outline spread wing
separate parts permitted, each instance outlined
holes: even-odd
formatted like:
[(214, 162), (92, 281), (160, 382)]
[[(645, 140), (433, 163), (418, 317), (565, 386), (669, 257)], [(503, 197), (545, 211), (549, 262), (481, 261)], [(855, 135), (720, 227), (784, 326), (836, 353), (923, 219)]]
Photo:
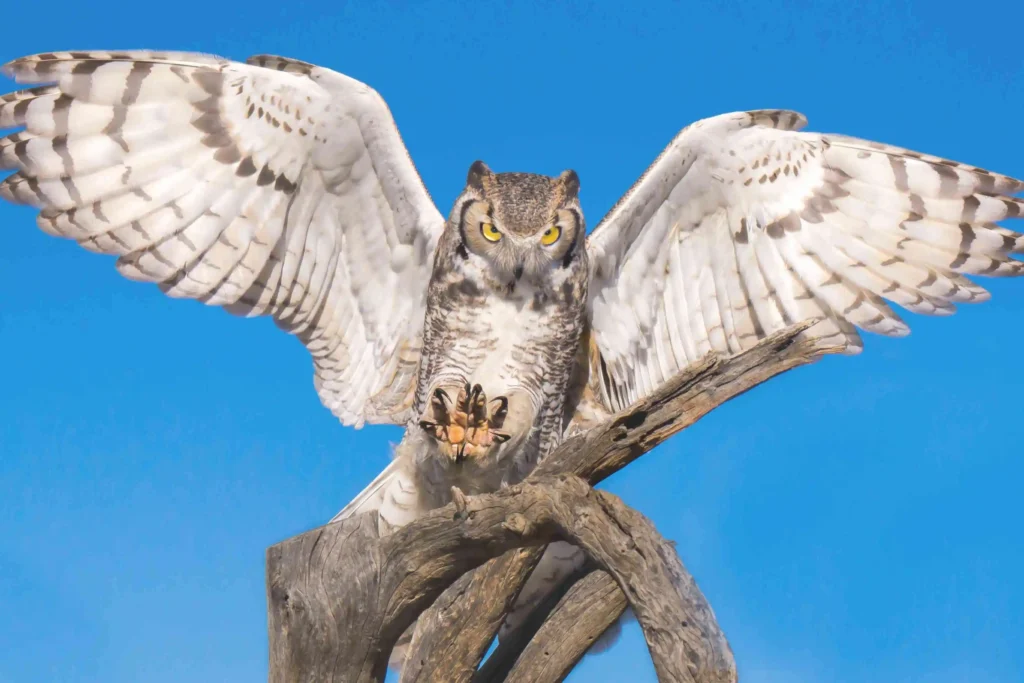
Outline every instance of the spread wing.
[(800, 114), (783, 111), (756, 111), (711, 117), (684, 129), (595, 230), (587, 242), (592, 266), (591, 311), (601, 397), (608, 408), (618, 410), (653, 391), (662, 382), (711, 351), (729, 354), (748, 348), (767, 335), (799, 321), (821, 319), (807, 333), (855, 354), (862, 348), (857, 328), (891, 336), (905, 336), (909, 330), (886, 300), (919, 314), (950, 315), (956, 304), (986, 301), (988, 293), (963, 275), (1019, 276), (1024, 264), (1011, 256), (1024, 252), (1024, 236), (996, 225), (997, 221), (1024, 216), (1024, 200), (1010, 196), (1024, 191), (1023, 182), (978, 168), (877, 143), (840, 136), (798, 132), (806, 122)]
[(444, 223), (418, 176), (384, 100), (368, 86), (333, 71), (278, 57), (255, 57), (243, 64), (199, 54), (74, 52), (30, 56), (8, 63), (3, 70), (20, 82), (42, 85), (0, 97), (0, 127), (24, 127), (0, 141), (0, 164), (16, 171), (0, 184), (0, 197), (41, 208), (37, 223), (47, 233), (77, 240), (85, 249), (117, 256), (117, 270), (130, 279), (157, 283), (167, 295), (195, 299), (246, 316), (270, 315), (283, 330), (298, 336), (314, 358), (316, 388), (324, 404), (346, 424), (405, 421), (417, 372), (426, 291), (435, 247)]

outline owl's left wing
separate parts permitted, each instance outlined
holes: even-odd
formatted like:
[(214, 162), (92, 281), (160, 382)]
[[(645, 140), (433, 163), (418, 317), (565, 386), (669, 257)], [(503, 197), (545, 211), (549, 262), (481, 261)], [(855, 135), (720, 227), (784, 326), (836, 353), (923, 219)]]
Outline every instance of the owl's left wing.
[(886, 145), (841, 136), (799, 132), (806, 120), (795, 112), (768, 110), (722, 115), (697, 122), (682, 131), (587, 239), (591, 265), (590, 308), (594, 345), (595, 384), (606, 407), (617, 411), (645, 396), (677, 372), (712, 351), (728, 355), (749, 348), (767, 335), (800, 321), (820, 319), (806, 334), (855, 354), (863, 348), (856, 327), (889, 336), (905, 336), (909, 329), (884, 299), (917, 313), (941, 315), (953, 314), (955, 304), (985, 301), (989, 294), (962, 274), (1009, 276), (1024, 273), (1024, 264), (1011, 256), (1024, 252), (1024, 236), (996, 225), (996, 221), (1024, 216), (1024, 200), (1011, 196), (1024, 190), (1023, 182), (982, 169)]
[(314, 362), (314, 384), (323, 403), (346, 424), (404, 422), (410, 412), (420, 353), (427, 286), (444, 221), (421, 182), (384, 100), (369, 86), (331, 70), (284, 58), (258, 55), (244, 64), (207, 55), (159, 52), (72, 52), (42, 54), (14, 60), (3, 71), (34, 87), (0, 97), (0, 127), (24, 128), (0, 139), (0, 168), (16, 171), (0, 183), (0, 198), (38, 207), (37, 225), (50, 234), (71, 238), (90, 251), (114, 255), (119, 273), (131, 279), (156, 283), (169, 296), (195, 299), (246, 316), (266, 315), (305, 344)]

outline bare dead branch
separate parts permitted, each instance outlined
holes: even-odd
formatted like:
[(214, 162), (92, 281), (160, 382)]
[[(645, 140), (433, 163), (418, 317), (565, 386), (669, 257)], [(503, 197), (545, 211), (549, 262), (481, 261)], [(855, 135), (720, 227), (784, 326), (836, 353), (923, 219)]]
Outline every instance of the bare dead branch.
[(567, 589), (553, 595), (554, 603), (537, 610), (518, 631), (501, 640), (498, 646), (480, 669), (476, 681), (483, 683), (490, 681), (504, 681), (508, 683), (555, 683), (563, 680), (579, 660), (594, 643), (622, 614), (627, 606), (626, 598), (612, 577), (601, 569), (583, 569), (578, 580), (569, 580)]
[(785, 329), (767, 338), (749, 350), (731, 357), (710, 355), (700, 362), (685, 369), (657, 391), (597, 426), (568, 440), (541, 462), (531, 476), (567, 473), (577, 474), (594, 485), (626, 466), (673, 435), (690, 426), (718, 406), (783, 372), (814, 362), (837, 349), (826, 348), (799, 335), (812, 324), (808, 322)]
[[(594, 483), (610, 475), (722, 403), (781, 372), (817, 359), (827, 351), (797, 337), (800, 328), (776, 334), (752, 350), (728, 359), (709, 359), (683, 372), (654, 395), (590, 431), (566, 442), (523, 484), (498, 493), (472, 497), (440, 509), (381, 539), (375, 514), (365, 515), (307, 532), (268, 549), (267, 561), (271, 681), (383, 681), (388, 654), (400, 635), (458, 576), (511, 549), (539, 545), (558, 537), (576, 544), (615, 578), (635, 608), (661, 680), (703, 682), (735, 679), (731, 654), (708, 606), (670, 547), (659, 537), (647, 520), (608, 495), (595, 493), (576, 478), (550, 477), (553, 473), (575, 473)], [(473, 671), (490, 641), (535, 561), (535, 551), (493, 563), (464, 584), (462, 598), (448, 601), (449, 615), (425, 614), (428, 626), (415, 641), (436, 644), (449, 657), (425, 661), (414, 680), (450, 680), (449, 671)], [(452, 607), (466, 602), (487, 613), (479, 629), (451, 629)]]
[[(482, 568), (489, 571), (474, 571), (460, 577), (420, 618), (401, 673), (401, 683), (420, 683), (436, 680), (439, 673), (443, 671), (443, 679), (452, 683), (462, 683), (474, 679), (476, 670), (497, 630), (515, 601), (519, 591), (505, 592), (505, 586), (534, 565), (541, 555), (542, 547), (523, 548), (494, 559)], [(494, 600), (491, 596), (504, 593), (504, 600)]]
[[(664, 681), (725, 681), (734, 669), (731, 653), (709, 607), (671, 548), (646, 518), (631, 510), (611, 494), (594, 490), (574, 475), (542, 478), (494, 493), (466, 498), (460, 513), (452, 503), (380, 539), (374, 515), (361, 516), (314, 530), (272, 547), (268, 553), (268, 593), (272, 681), (381, 681), (391, 647), (420, 611), (466, 571), (514, 547), (542, 544), (557, 538), (576, 544), (615, 578), (631, 602), (647, 638), (655, 667)], [(351, 552), (353, 540), (369, 552)]]
[[(812, 323), (808, 322), (776, 333), (746, 352), (730, 357), (710, 355), (701, 362), (685, 369), (654, 394), (582, 434), (568, 440), (542, 462), (532, 476), (573, 472), (581, 476), (594, 485), (635, 460), (674, 434), (693, 424), (716, 407), (783, 372), (811, 363), (836, 350), (823, 347), (801, 335)], [(479, 610), (490, 601), (495, 605), (509, 604), (510, 596), (518, 594), (534, 565), (521, 567), (516, 577), (502, 559), (475, 571), (489, 575), (480, 579), (481, 584), (502, 587), (498, 592), (477, 593), (470, 591), (462, 596), (463, 604)], [(435, 637), (441, 640), (461, 640), (461, 648), (474, 652), (487, 648), (500, 626), (498, 619), (490, 628), (478, 628), (462, 632), (446, 630)], [(476, 666), (479, 661), (447, 659), (444, 664), (455, 671), (463, 671)], [(431, 618), (436, 608), (431, 607), (425, 616)], [(449, 669), (434, 669), (439, 673)]]

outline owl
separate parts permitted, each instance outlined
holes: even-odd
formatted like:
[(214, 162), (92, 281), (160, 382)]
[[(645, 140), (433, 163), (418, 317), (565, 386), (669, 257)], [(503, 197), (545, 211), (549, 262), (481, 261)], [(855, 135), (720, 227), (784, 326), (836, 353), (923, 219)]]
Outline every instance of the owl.
[(201, 54), (159, 52), (63, 52), (24, 57), (4, 66), (5, 73), (33, 87), (0, 97), (0, 126), (21, 129), (0, 140), (0, 164), (15, 171), (0, 184), (0, 197), (39, 208), (39, 228), (115, 258), (117, 270), (129, 279), (154, 283), (169, 296), (195, 299), (244, 316), (268, 316), (305, 345), (313, 359), (315, 387), (323, 403), (345, 424), (392, 423), (406, 427), (392, 463), (339, 516), (377, 508), (386, 522), (401, 525), (448, 500), (452, 486), (480, 493), (520, 479), (567, 434), (627, 407), (709, 353), (735, 354), (793, 323), (813, 322), (805, 335), (853, 354), (863, 349), (859, 330), (900, 337), (910, 332), (890, 302), (917, 314), (950, 315), (958, 303), (984, 302), (988, 292), (964, 275), (1021, 275), (1024, 237), (998, 223), (1024, 215), (1023, 182), (983, 169), (862, 139), (803, 131), (805, 117), (782, 109), (728, 113), (685, 127), (588, 236), (579, 203), (579, 178), (570, 170), (554, 178), (522, 173), (494, 173), (480, 161), (470, 167), (465, 188), (444, 220), (421, 182), (384, 100), (368, 86), (336, 72), (292, 59), (261, 55), (240, 63)]
[(443, 504), (453, 484), (469, 491), (493, 490), (528, 473), (537, 459), (558, 443), (564, 430), (566, 396), (584, 323), (589, 273), (576, 174), (570, 170), (555, 178), (523, 173), (495, 174), (479, 160), (469, 170), (465, 191), (457, 199), (439, 241), (427, 290), (422, 349), (413, 412), (421, 429), (409, 432), (398, 453), (411, 461), (422, 500), (418, 508)]

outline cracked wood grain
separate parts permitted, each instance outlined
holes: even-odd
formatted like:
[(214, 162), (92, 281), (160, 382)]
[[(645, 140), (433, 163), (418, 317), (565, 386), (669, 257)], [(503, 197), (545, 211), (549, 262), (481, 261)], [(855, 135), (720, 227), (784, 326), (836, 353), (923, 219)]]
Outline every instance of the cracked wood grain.
[[(649, 521), (609, 493), (595, 490), (574, 474), (538, 478), (494, 493), (466, 498), (460, 510), (452, 503), (381, 538), (373, 515), (360, 516), (311, 531), (272, 547), (268, 555), (268, 602), (270, 606), (271, 681), (383, 681), (389, 651), (417, 614), (466, 571), (512, 548), (539, 545), (559, 538), (575, 544), (614, 578), (630, 602), (647, 637), (655, 667), (663, 681), (728, 681), (735, 670), (730, 649), (706, 602), (670, 546)], [(368, 552), (350, 553), (352, 541), (370, 541)]]
[[(809, 321), (774, 334), (746, 352), (729, 357), (711, 355), (684, 370), (652, 395), (607, 420), (568, 440), (542, 462), (531, 477), (549, 473), (575, 472), (594, 485), (626, 466), (671, 436), (693, 424), (716, 407), (783, 372), (812, 363), (837, 349), (827, 348), (800, 334), (814, 323)], [(494, 610), (495, 605), (507, 603), (511, 595), (517, 595), (534, 565), (520, 567), (517, 575), (513, 574), (502, 558), (474, 572), (489, 574), (480, 578), (481, 584), (503, 586), (499, 592), (470, 591), (463, 593), (459, 602), (430, 607), (425, 616), (434, 620), (443, 608), (446, 618), (455, 624), (475, 613)], [(501, 619), (491, 621), (491, 627), (462, 631), (442, 631), (421, 642), (437, 643), (459, 639), (462, 650), (474, 652), (488, 647), (501, 625)], [(464, 672), (477, 666), (478, 659), (448, 657), (435, 660), (435, 668), (419, 673), (443, 677), (443, 672)]]
[(508, 683), (555, 683), (563, 680), (587, 651), (622, 615), (628, 604), (625, 596), (611, 576), (602, 570), (586, 566), (563, 586), (564, 590), (557, 591), (518, 629), (501, 640), (495, 650), (479, 670), (474, 682), (501, 681)]
[[(503, 557), (462, 581), (458, 600), (439, 601), (424, 615), (429, 626), (413, 640), (412, 656), (427, 643), (451, 656), (425, 660), (414, 680), (451, 680), (452, 671), (473, 671), (535, 561), (538, 547), (558, 537), (576, 544), (613, 577), (636, 612), (661, 680), (710, 682), (736, 679), (732, 656), (710, 609), (674, 552), (645, 519), (609, 495), (594, 491), (571, 472), (594, 484), (624, 466), (725, 401), (786, 370), (814, 361), (827, 351), (799, 337), (800, 327), (772, 336), (750, 351), (728, 358), (709, 358), (683, 372), (656, 394), (563, 444), (521, 485), (492, 494), (467, 498), (461, 511), (452, 504), (380, 538), (376, 514), (363, 515), (302, 534), (267, 549), (267, 583), (271, 681), (382, 681), (392, 646), (418, 615), (464, 574), (514, 548), (535, 548)], [(453, 628), (468, 608), (487, 612), (474, 629)], [(601, 524), (587, 523), (564, 501), (572, 500)], [(643, 529), (639, 544), (635, 529)]]

